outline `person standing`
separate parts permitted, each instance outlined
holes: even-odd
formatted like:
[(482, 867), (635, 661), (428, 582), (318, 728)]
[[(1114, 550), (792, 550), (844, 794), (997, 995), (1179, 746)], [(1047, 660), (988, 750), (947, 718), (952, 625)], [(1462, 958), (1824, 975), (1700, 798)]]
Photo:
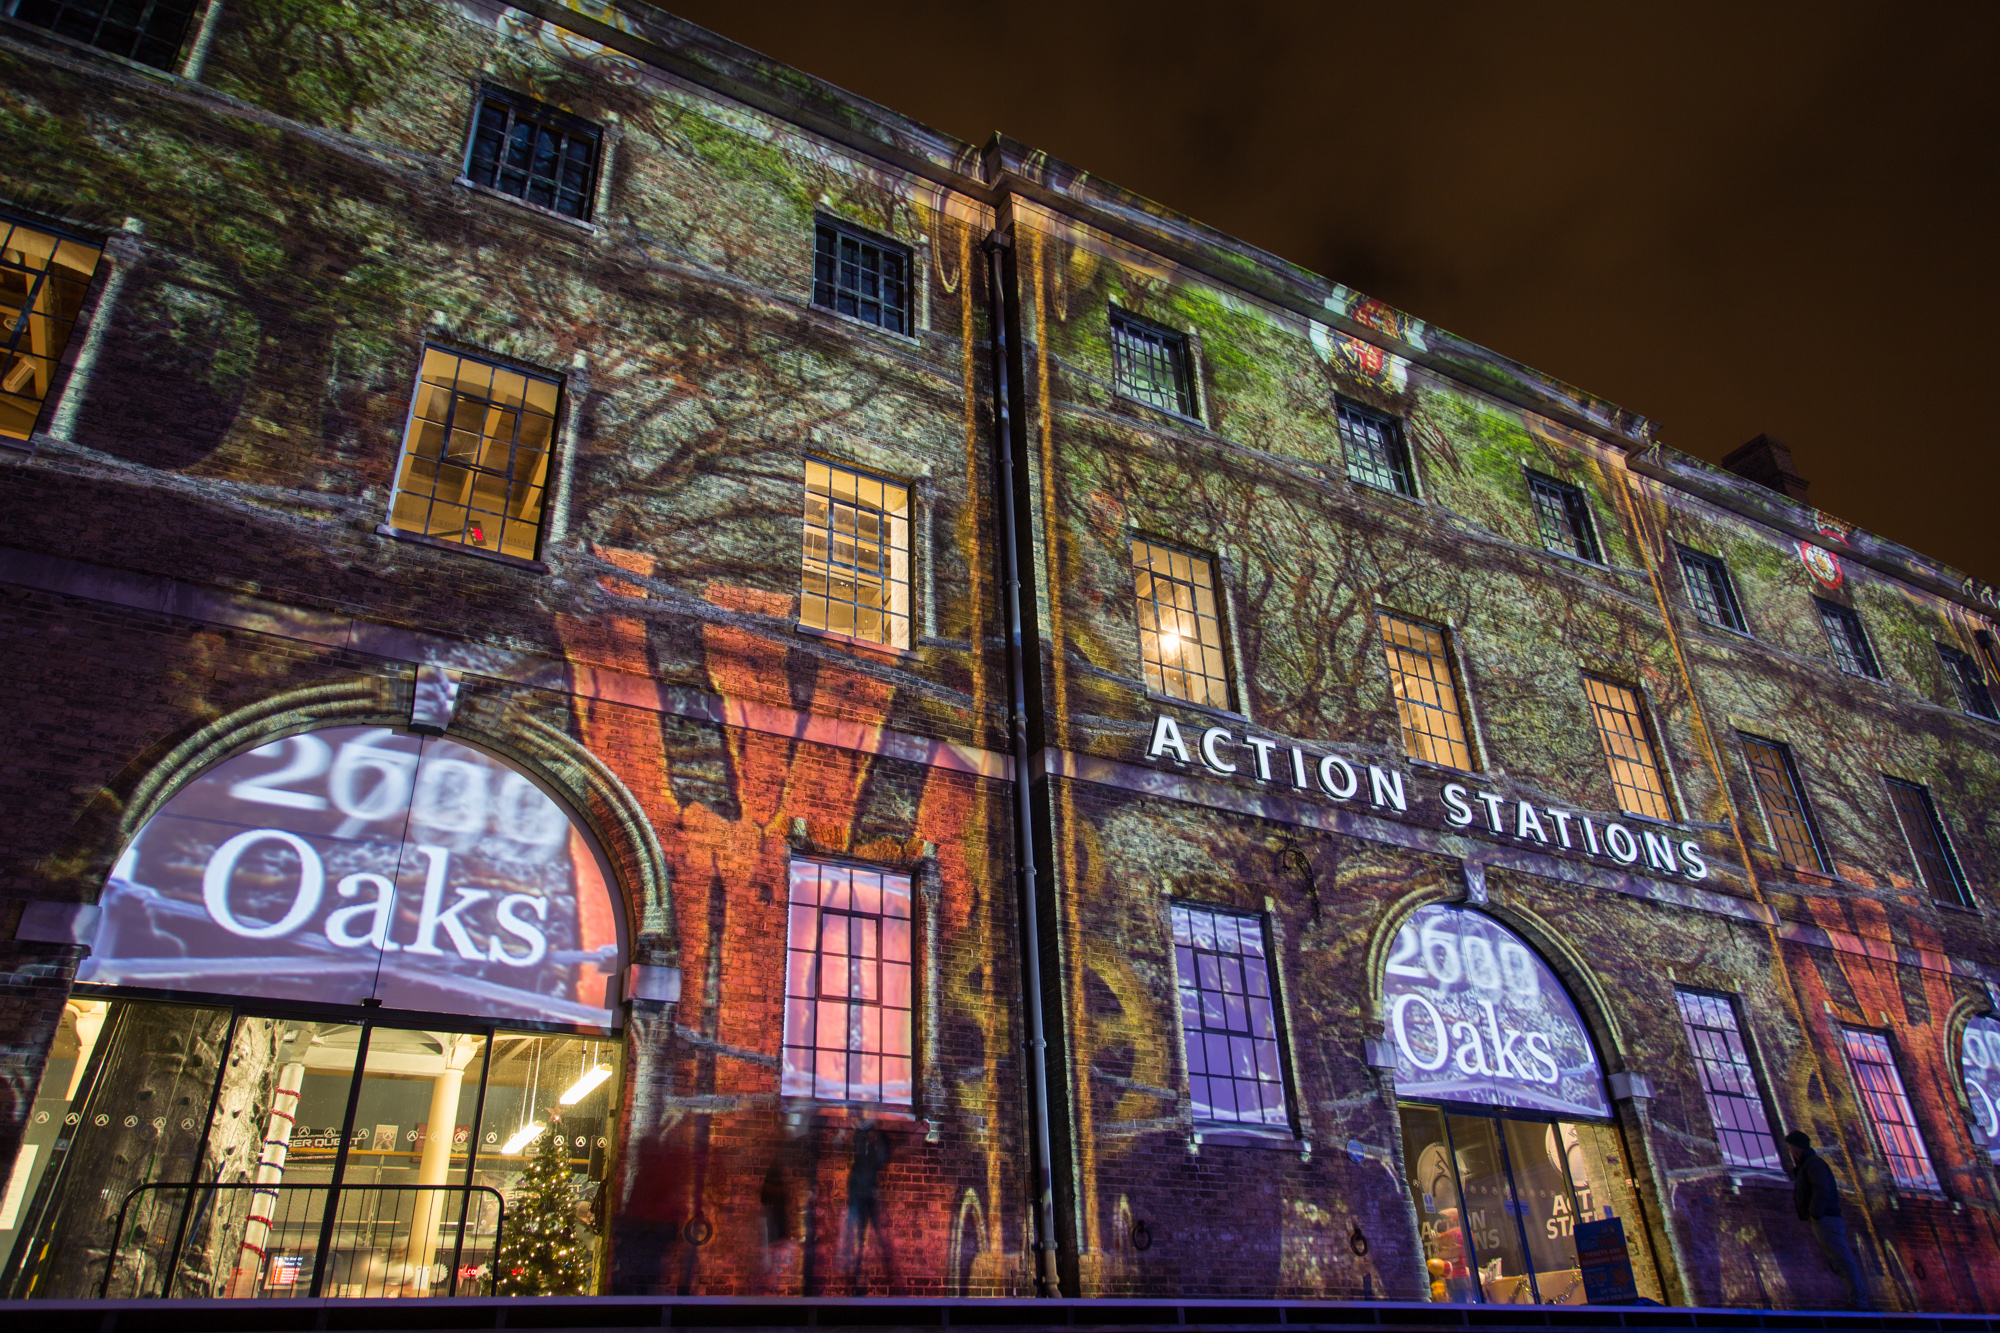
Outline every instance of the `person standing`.
[(888, 1280), (893, 1289), (895, 1281), (895, 1257), (890, 1237), (883, 1231), (879, 1210), (879, 1176), (892, 1158), (892, 1146), (888, 1137), (872, 1118), (865, 1118), (855, 1132), (853, 1161), (850, 1169), (848, 1195), (848, 1227), (852, 1253), (851, 1285), (859, 1287), (868, 1233), (873, 1230), (882, 1254)]
[(1829, 1268), (1841, 1277), (1848, 1287), (1848, 1310), (1873, 1310), (1856, 1257), (1848, 1243), (1840, 1203), (1838, 1183), (1826, 1161), (1813, 1150), (1810, 1136), (1796, 1129), (1786, 1135), (1784, 1141), (1791, 1152), (1795, 1204), (1798, 1217), (1809, 1224)]

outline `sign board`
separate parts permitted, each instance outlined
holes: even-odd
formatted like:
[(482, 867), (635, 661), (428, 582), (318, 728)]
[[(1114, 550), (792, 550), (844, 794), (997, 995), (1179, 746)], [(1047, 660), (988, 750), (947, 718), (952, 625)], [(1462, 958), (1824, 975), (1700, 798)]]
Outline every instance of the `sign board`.
[(1400, 1096), (1472, 1103), (1581, 1116), (1608, 1117), (1612, 1112), (1593, 1045), (1566, 991), (1545, 963), (1513, 933), (1489, 917), (1458, 907), (1435, 904), (1421, 908), (1402, 925), (1385, 967), (1383, 991), (1388, 1037), (1396, 1049), (1396, 1090)]
[(294, 736), (225, 760), (177, 793), (126, 849), (107, 884), (92, 952), (79, 968), (78, 982), (351, 1005), (372, 997), (391, 1008), (604, 1027), (615, 1022), (610, 989), (620, 967), (616, 911), (602, 863), (586, 833), (538, 785), (494, 757), (451, 740), (405, 734), (381, 727), (339, 727)]
[(1981, 1016), (1970, 1019), (1965, 1030), (1961, 1052), (1961, 1071), (1972, 1116), (1983, 1136), (1985, 1149), (1992, 1160), (2000, 1164), (2000, 1022), (1991, 1017)]
[(1622, 1304), (1636, 1301), (1638, 1294), (1621, 1219), (1609, 1217), (1601, 1220), (1577, 1222), (1574, 1232), (1586, 1303), (1594, 1305)]

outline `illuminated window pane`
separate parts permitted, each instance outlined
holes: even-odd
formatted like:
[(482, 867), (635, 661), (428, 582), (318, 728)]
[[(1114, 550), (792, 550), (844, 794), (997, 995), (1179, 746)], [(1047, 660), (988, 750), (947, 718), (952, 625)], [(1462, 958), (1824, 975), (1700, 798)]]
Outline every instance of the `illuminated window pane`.
[(1290, 1125), (1279, 1042), (1277, 1001), (1261, 923), (1256, 917), (1174, 904), (1171, 914), (1191, 1099), (1195, 1121), (1260, 1124), (1283, 1128)]
[(560, 385), (550, 378), (427, 346), (418, 379), (389, 523), (396, 528), (523, 559), (536, 557), (553, 445)]
[(1186, 336), (1113, 309), (1110, 315), (1111, 345), (1115, 383), (1121, 391), (1157, 407), (1185, 416), (1193, 415), (1188, 374)]
[(1967, 880), (1947, 837), (1928, 789), (1923, 786), (1885, 776), (1900, 824), (1917, 865), (1919, 882), (1932, 893), (1934, 900), (1966, 907), (1973, 906)]
[(1894, 1180), (1900, 1187), (1938, 1192), (1941, 1188), (1887, 1039), (1882, 1033), (1843, 1028), (1846, 1051), (1862, 1103), (1891, 1169)]
[(790, 866), (787, 985), (781, 1082), (782, 1095), (906, 1107), (912, 1104), (912, 960), (911, 877), (857, 866), (794, 859)]
[(1816, 599), (1821, 618), (1836, 660), (1844, 671), (1872, 678), (1879, 678), (1879, 669), (1858, 614), (1853, 609), (1822, 599)]
[(49, 29), (57, 34), (156, 68), (172, 68), (196, 0), (19, 0), (4, 11), (15, 19)]
[(1219, 597), (1210, 560), (1154, 543), (1134, 539), (1132, 549), (1135, 578), (1135, 604), (1147, 688), (1154, 693), (1219, 708), (1229, 707), (1229, 692), (1219, 615)]
[(815, 227), (815, 261), (814, 304), (897, 333), (910, 333), (911, 260), (907, 248), (824, 220)]
[(1936, 646), (1952, 684), (1958, 705), (1964, 712), (1991, 719), (2000, 719), (2000, 712), (1996, 706), (1978, 663), (1969, 655), (1955, 648), (1940, 643)]
[(465, 172), (472, 181), (567, 216), (584, 219), (589, 216), (593, 195), (600, 131), (530, 99), (489, 89), (482, 93), (476, 110)]
[(100, 256), (100, 249), (0, 217), (0, 436), (24, 440), (30, 438), (47, 397), (63, 351)]
[(1585, 495), (1578, 487), (1530, 473), (1529, 484), (1544, 545), (1548, 548), (1594, 561), (1599, 558)]
[(1582, 681), (1591, 706), (1618, 800), (1624, 812), (1661, 820), (1672, 820), (1665, 784), (1636, 692), (1628, 687), (1586, 674)]
[(1682, 548), (1680, 557), (1690, 600), (1699, 618), (1710, 624), (1747, 634), (1747, 627), (1726, 566), (1720, 559)]
[(1785, 745), (1743, 733), (1738, 733), (1759, 798), (1766, 814), (1777, 853), (1786, 864), (1824, 872), (1829, 869), (1805, 803), (1792, 756)]
[(800, 623), (808, 627), (851, 636), (899, 649), (910, 647), (909, 491), (905, 486), (809, 457), (805, 464), (804, 542)]
[(1416, 493), (1414, 478), (1400, 425), (1395, 419), (1352, 403), (1341, 401), (1337, 408), (1338, 427), (1347, 456), (1349, 479), (1374, 487), (1412, 496)]
[(1380, 617), (1392, 689), (1396, 701), (1407, 753), (1414, 758), (1465, 770), (1473, 767), (1466, 726), (1456, 691), (1448, 644), (1443, 630), (1386, 614)]
[(1686, 1036), (1694, 1056), (1710, 1115), (1716, 1129), (1725, 1162), (1734, 1166), (1780, 1169), (1776, 1140), (1739, 1027), (1733, 1002), (1724, 997), (1682, 990), (1677, 996)]

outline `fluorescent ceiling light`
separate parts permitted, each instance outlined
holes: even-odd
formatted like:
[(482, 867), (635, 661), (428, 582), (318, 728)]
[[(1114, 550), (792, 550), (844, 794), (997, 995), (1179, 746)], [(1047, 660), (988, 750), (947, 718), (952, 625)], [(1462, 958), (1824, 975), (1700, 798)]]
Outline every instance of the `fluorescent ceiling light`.
[(612, 1071), (609, 1066), (599, 1065), (581, 1074), (580, 1078), (559, 1098), (561, 1105), (575, 1105), (611, 1076)]
[(537, 1122), (522, 1127), (500, 1148), (503, 1155), (515, 1154), (539, 1137), (547, 1127)]

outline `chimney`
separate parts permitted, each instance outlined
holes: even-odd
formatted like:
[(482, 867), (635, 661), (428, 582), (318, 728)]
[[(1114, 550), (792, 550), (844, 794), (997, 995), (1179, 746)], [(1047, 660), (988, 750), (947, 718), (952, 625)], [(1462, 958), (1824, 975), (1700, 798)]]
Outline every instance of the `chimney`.
[(1790, 450), (1784, 443), (1768, 435), (1760, 434), (1728, 455), (1720, 462), (1723, 468), (1796, 500), (1805, 500), (1809, 483), (1795, 472)]

